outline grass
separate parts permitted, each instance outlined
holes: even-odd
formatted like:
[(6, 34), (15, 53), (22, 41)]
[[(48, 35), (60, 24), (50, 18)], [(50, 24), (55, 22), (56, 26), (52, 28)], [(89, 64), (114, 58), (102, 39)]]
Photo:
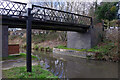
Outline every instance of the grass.
[(80, 51), (86, 51), (86, 49), (80, 49), (68, 48), (67, 47), (62, 45), (58, 45), (58, 46), (54, 48), (63, 49), (71, 50)]
[(60, 45), (54, 48), (64, 49), (71, 50), (80, 51), (93, 52), (99, 52), (105, 54), (109, 53), (110, 50), (115, 47), (114, 43), (108, 42), (106, 43), (105, 44), (105, 45), (100, 46), (96, 46), (90, 49), (79, 49), (67, 48), (66, 46)]
[(102, 46), (97, 46), (93, 48), (87, 50), (87, 51), (92, 52), (97, 52), (108, 53), (111, 49), (115, 47), (114, 43), (108, 43)]
[(46, 70), (42, 69), (43, 68), (39, 65), (34, 66), (32, 68), (32, 72), (31, 73), (26, 71), (26, 67), (25, 66), (23, 67), (17, 67), (6, 70), (3, 70), (3, 74), (2, 72), (4, 78), (39, 78), (43, 79), (48, 78), (57, 78), (59, 77), (55, 76), (50, 72)]
[[(24, 53), (20, 53), (20, 55), (10, 55), (7, 57), (3, 57), (2, 60), (9, 60), (14, 59), (15, 60), (21, 58), (26, 58), (26, 54)], [(33, 55), (32, 56), (33, 59), (37, 59), (37, 57)]]
[[(110, 42), (103, 42), (105, 43), (101, 43), (101, 45), (98, 45), (90, 49), (79, 49), (67, 48), (66, 46), (60, 45), (54, 48), (65, 49), (69, 50), (82, 51), (91, 52), (96, 53), (100, 53), (95, 57), (98, 59), (103, 59), (105, 55), (111, 55), (110, 52), (111, 52), (114, 47), (115, 49), (115, 47), (114, 43)], [(92, 57), (93, 56), (87, 56), (88, 59)]]
[(17, 36), (15, 35), (13, 35), (8, 37), (10, 38), (8, 39), (13, 40), (17, 38)]

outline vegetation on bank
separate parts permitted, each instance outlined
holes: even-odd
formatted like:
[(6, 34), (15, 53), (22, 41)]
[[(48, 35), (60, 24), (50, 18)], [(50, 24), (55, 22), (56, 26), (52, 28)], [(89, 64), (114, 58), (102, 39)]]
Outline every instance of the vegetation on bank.
[(64, 49), (70, 50), (81, 51), (86, 51), (86, 49), (78, 49), (70, 48), (66, 48), (68, 47), (63, 45), (59, 45), (53, 48)]
[[(60, 45), (54, 48), (64, 49), (71, 50), (79, 51), (83, 51), (95, 53), (95, 57), (94, 55), (95, 59), (104, 60), (111, 60), (116, 61), (120, 59), (118, 58), (119, 56), (117, 53), (117, 47), (116, 43), (109, 41), (105, 41), (98, 44), (98, 45), (90, 49), (79, 49), (67, 48), (66, 46)], [(90, 56), (88, 57), (92, 57), (94, 56)]]
[[(26, 54), (25, 53), (21, 53), (18, 55), (10, 55), (7, 57), (3, 57), (2, 60), (10, 60), (13, 59), (11, 60), (15, 59), (13, 60), (21, 58), (26, 58)], [(32, 56), (33, 59), (37, 59), (37, 57), (33, 55)]]
[[(108, 42), (104, 42), (106, 43), (101, 43), (94, 47), (90, 49), (79, 49), (67, 48), (66, 46), (60, 45), (54, 48), (65, 49), (72, 50), (81, 51), (94, 52), (99, 52), (105, 54), (109, 53), (111, 49), (116, 47), (118, 47), (113, 44), (115, 43)], [(100, 44), (101, 44), (101, 45), (100, 46)]]
[(39, 65), (36, 65), (32, 67), (32, 72), (28, 72), (26, 71), (26, 67), (25, 66), (23, 67), (17, 67), (6, 70), (3, 70), (3, 74), (2, 72), (4, 78), (38, 78), (42, 79), (49, 78), (57, 78), (59, 77), (55, 76), (50, 72), (46, 70), (42, 69), (43, 68)]
[[(39, 51), (52, 52), (53, 50), (53, 48), (48, 47), (44, 47), (36, 45), (33, 45), (35, 46), (31, 49), (38, 51)], [(21, 47), (24, 49), (26, 48), (26, 43), (24, 46)]]
[(32, 49), (37, 50), (48, 52), (52, 52), (52, 48), (48, 47), (39, 47), (38, 45), (34, 45), (36, 46)]
[(37, 44), (38, 43), (45, 42), (43, 41), (55, 40), (57, 38), (59, 38), (59, 36), (61, 33), (56, 32), (52, 31), (54, 32), (49, 31), (50, 32), (45, 34), (45, 33), (38, 35), (32, 35), (32, 40), (33, 38), (32, 42)]
[[(49, 31), (43, 31), (45, 30), (42, 31), (38, 30), (36, 31), (43, 32), (45, 33), (33, 34), (32, 32), (32, 49), (37, 50), (42, 50), (40, 49), (44, 50), (42, 48), (46, 49), (50, 48), (52, 52), (52, 49), (51, 48), (55, 47), (57, 45), (62, 44), (62, 45), (66, 44), (66, 39), (65, 35), (66, 37), (66, 32), (54, 31), (53, 32)], [(9, 44), (19, 44), (20, 48), (26, 48), (27, 44), (26, 46), (26, 33), (25, 35), (24, 30), (19, 31), (24, 33), (22, 34), (24, 35), (17, 36), (19, 35), (14, 35), (11, 33), (15, 33), (15, 32), (10, 31), (12, 32), (10, 32), (11, 34), (9, 36)]]

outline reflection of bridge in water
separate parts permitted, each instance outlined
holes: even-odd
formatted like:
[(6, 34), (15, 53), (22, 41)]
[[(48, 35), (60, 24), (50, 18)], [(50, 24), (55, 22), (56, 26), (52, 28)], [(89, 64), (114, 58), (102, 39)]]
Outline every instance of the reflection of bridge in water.
[(36, 55), (40, 57), (40, 64), (46, 68), (48, 70), (53, 73), (54, 73), (54, 75), (59, 77), (60, 78), (66, 78), (66, 68), (65, 70), (66, 66), (66, 62), (53, 57), (53, 54), (49, 53), (47, 53), (41, 52), (43, 53), (39, 52), (34, 52), (34, 55)]

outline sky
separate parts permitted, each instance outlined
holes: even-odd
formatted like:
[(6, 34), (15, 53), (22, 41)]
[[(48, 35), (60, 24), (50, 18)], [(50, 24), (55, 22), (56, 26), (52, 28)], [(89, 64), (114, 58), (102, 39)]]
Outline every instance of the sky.
[(9, 0), (11, 1), (15, 1), (20, 2), (27, 3), (28, 0)]
[[(72, 1), (81, 2), (90, 2), (97, 1), (95, 0), (12, 0), (10, 1), (14, 1), (26, 3), (31, 1), (38, 2), (38, 1), (41, 2), (39, 1), (43, 2), (56, 1), (61, 1), (59, 2), (65, 1), (63, 2), (67, 1), (72, 2)], [(118, 2), (120, 0), (97, 0), (98, 1), (99, 4), (101, 1), (108, 2)]]
[[(83, 2), (92, 2), (97, 0), (10, 0), (13, 1), (21, 2), (25, 3), (23, 2), (33, 1), (37, 2), (37, 1), (41, 2), (39, 1), (45, 2), (54, 1), (58, 1), (63, 2), (61, 1), (66, 1), (73, 2), (71, 1)], [(99, 0), (97, 1), (101, 1), (103, 0)]]

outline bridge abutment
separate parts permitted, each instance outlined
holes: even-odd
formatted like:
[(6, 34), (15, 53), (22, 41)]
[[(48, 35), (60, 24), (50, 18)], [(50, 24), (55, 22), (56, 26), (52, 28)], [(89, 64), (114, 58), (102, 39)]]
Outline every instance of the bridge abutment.
[(89, 49), (97, 45), (102, 39), (103, 34), (102, 27), (101, 25), (97, 25), (97, 27), (91, 28), (86, 32), (85, 33), (75, 32), (67, 32), (67, 46), (68, 48), (83, 49)]
[(67, 47), (69, 48), (82, 49), (87, 49), (91, 48), (91, 37), (90, 32), (83, 33), (75, 32), (67, 32)]
[(0, 26), (0, 48), (1, 46), (0, 50), (1, 48), (0, 52), (2, 55), (2, 57), (8, 57), (8, 26)]

